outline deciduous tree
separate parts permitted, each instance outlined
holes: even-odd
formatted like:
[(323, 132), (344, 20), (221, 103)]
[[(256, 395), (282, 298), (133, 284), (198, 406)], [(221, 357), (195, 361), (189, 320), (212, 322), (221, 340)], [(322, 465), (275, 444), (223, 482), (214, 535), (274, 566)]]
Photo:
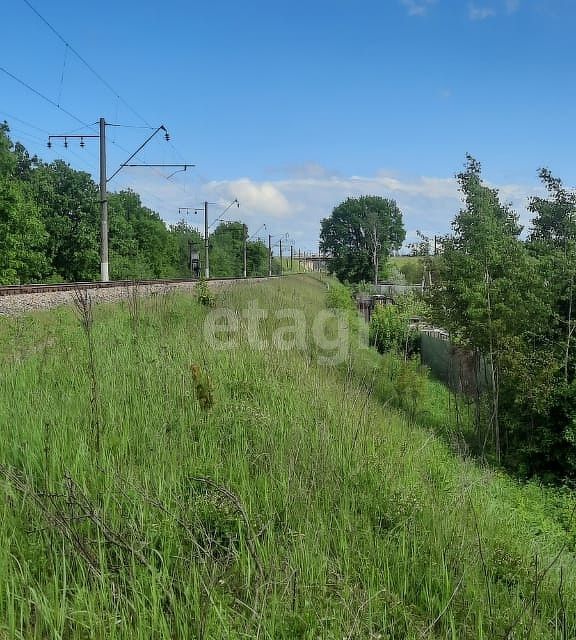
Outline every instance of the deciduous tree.
[(334, 209), (330, 217), (321, 221), (320, 250), (330, 255), (329, 269), (342, 281), (356, 282), (377, 280), (391, 251), (400, 247), (405, 237), (401, 211), (394, 200), (376, 196), (362, 196), (358, 198), (349, 198)]

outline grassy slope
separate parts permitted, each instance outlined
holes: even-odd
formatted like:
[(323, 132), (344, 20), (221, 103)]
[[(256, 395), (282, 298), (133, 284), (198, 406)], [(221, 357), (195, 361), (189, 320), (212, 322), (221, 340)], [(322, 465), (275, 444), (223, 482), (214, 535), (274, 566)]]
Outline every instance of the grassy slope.
[[(189, 297), (150, 297), (135, 310), (131, 305), (96, 308), (93, 334), (96, 346), (97, 402), (92, 403), (86, 340), (71, 310), (0, 322), (0, 434), (3, 444), (0, 462), (15, 469), (40, 502), (16, 489), (3, 466), (0, 532), (0, 636), (32, 638), (515, 638), (570, 638), (576, 635), (573, 557), (562, 551), (562, 528), (542, 517), (536, 524), (516, 502), (528, 499), (544, 513), (541, 495), (533, 487), (528, 495), (505, 479), (454, 457), (438, 439), (365, 392), (370, 385), (358, 372), (358, 362), (372, 362), (373, 354), (354, 353), (350, 366), (334, 368), (318, 364), (319, 351), (308, 334), (302, 351), (256, 350), (241, 339), (235, 350), (210, 350), (201, 333), (207, 311)], [(310, 323), (323, 303), (323, 284), (303, 276), (220, 292), (218, 306), (241, 310), (253, 299), (265, 308), (305, 308)], [(102, 531), (71, 506), (70, 492), (77, 484), (117, 536), (115, 545), (102, 539)], [(206, 413), (199, 407), (190, 375), (194, 362), (209, 373), (215, 405)], [(77, 543), (89, 549), (83, 556), (42, 514), (39, 503), (66, 518)], [(97, 412), (103, 427), (102, 454), (95, 452), (94, 420)], [(559, 560), (542, 579), (536, 578), (559, 551)], [(279, 324), (273, 319), (265, 323), (269, 333)]]

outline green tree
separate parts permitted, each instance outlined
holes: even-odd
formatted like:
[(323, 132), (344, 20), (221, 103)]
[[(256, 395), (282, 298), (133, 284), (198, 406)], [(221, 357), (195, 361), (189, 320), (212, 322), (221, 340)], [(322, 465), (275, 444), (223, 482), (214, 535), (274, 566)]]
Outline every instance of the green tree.
[[(175, 265), (170, 263), (171, 244), (169, 231), (158, 213), (142, 205), (140, 195), (129, 189), (119, 192), (116, 196), (122, 207), (127, 222), (131, 227), (138, 261), (146, 267), (147, 274), (139, 276), (152, 278), (167, 277), (174, 274)], [(110, 231), (114, 236), (114, 228)]]
[[(547, 197), (532, 197), (529, 207), (534, 216), (527, 245), (530, 253), (538, 259), (542, 298), (546, 303), (549, 313), (537, 324), (540, 330), (525, 370), (533, 372), (523, 389), (523, 402), (519, 402), (517, 409), (524, 421), (516, 424), (521, 462), (529, 473), (551, 472), (555, 474), (576, 476), (576, 357), (573, 346), (574, 320), (574, 295), (576, 267), (576, 193), (564, 187), (561, 180), (553, 176), (548, 169), (540, 169), (539, 175), (547, 191)], [(528, 414), (526, 404), (531, 410)]]
[[(210, 271), (212, 277), (242, 277), (244, 266), (243, 252), (245, 228), (244, 223), (237, 221), (227, 221), (219, 224), (209, 238), (210, 254)], [(268, 274), (268, 248), (259, 238), (257, 241), (247, 240), (246, 245), (246, 264), (248, 276), (263, 276)], [(279, 272), (279, 264), (276, 260), (273, 266), (275, 274)], [(200, 258), (203, 259), (203, 251)]]
[(61, 279), (72, 281), (93, 280), (99, 278), (99, 227), (98, 188), (88, 173), (77, 171), (60, 159), (48, 164), (40, 164), (31, 174), (31, 187), (48, 234), (48, 239), (46, 247), (47, 257), (56, 275)]
[(209, 240), (210, 252), (210, 272), (212, 277), (241, 277), (243, 273), (243, 249), (245, 229), (244, 225), (240, 222), (223, 222), (219, 224), (211, 235)]
[(247, 276), (264, 276), (268, 274), (268, 248), (264, 242), (260, 240), (247, 242)]
[(190, 252), (192, 248), (199, 253), (202, 264), (204, 259), (203, 254), (204, 240), (200, 233), (183, 219), (175, 224), (170, 226), (169, 230), (171, 245), (171, 253), (170, 262), (173, 266), (177, 277), (188, 278), (191, 276), (190, 265)]
[(454, 339), (479, 350), (489, 359), (492, 392), (485, 432), (478, 433), (480, 446), (486, 445), (486, 437), (492, 437), (498, 457), (524, 475), (551, 474), (557, 477), (576, 477), (576, 355), (573, 348), (574, 316), (574, 291), (576, 268), (576, 193), (567, 189), (546, 169), (539, 171), (548, 196), (532, 198), (529, 208), (535, 215), (527, 243), (519, 239), (520, 228), (515, 213), (499, 202), (497, 192), (482, 184), (479, 164), (469, 157), (465, 171), (458, 176), (466, 204), (453, 223), (454, 233), (443, 242), (443, 253), (437, 259), (439, 281), (432, 297), (437, 321), (450, 330)]
[(150, 279), (177, 275), (177, 266), (173, 258), (171, 237), (168, 228), (157, 213), (142, 205), (140, 196), (132, 190), (128, 189), (109, 195), (109, 234), (111, 273), (114, 278), (135, 278)]
[(321, 220), (320, 250), (330, 255), (329, 270), (341, 280), (355, 283), (363, 281), (373, 281), (378, 278), (391, 251), (400, 248), (405, 236), (401, 212), (395, 201), (377, 196), (362, 196), (358, 198), (349, 198), (334, 209), (330, 217)]
[(472, 348), (478, 349), (488, 358), (491, 393), (491, 408), (486, 432), (482, 439), (492, 438), (498, 460), (502, 450), (501, 423), (501, 407), (504, 385), (506, 398), (514, 394), (512, 382), (518, 374), (516, 366), (519, 356), (527, 352), (534, 336), (534, 328), (547, 313), (539, 291), (538, 265), (529, 255), (519, 236), (521, 231), (516, 214), (506, 205), (500, 203), (497, 191), (486, 186), (482, 181), (480, 164), (468, 155), (464, 171), (457, 176), (464, 199), (464, 206), (453, 222), (453, 234), (443, 239), (443, 252), (437, 261), (440, 280), (433, 293), (432, 300), (437, 322), (449, 330), (456, 340)]
[(49, 273), (50, 269), (44, 253), (47, 236), (45, 228), (31, 193), (28, 183), (22, 179), (20, 161), (23, 148), (20, 144), (15, 151), (8, 134), (9, 130), (5, 123), (0, 128), (0, 282), (4, 284), (40, 281)]

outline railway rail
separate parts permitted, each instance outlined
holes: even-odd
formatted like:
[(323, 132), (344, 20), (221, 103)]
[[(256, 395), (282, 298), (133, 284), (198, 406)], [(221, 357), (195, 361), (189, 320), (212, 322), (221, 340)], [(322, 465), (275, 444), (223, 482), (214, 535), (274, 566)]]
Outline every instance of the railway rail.
[[(160, 295), (175, 291), (190, 291), (195, 288), (199, 280), (195, 279), (159, 279), (157, 280), (138, 280), (102, 282), (83, 282), (17, 285), (0, 286), (0, 317), (18, 316), (38, 311), (51, 309), (74, 302), (74, 294), (76, 290), (90, 290), (90, 295), (95, 303), (114, 303), (126, 298), (131, 292), (135, 292), (138, 296)], [(208, 286), (215, 289), (228, 284), (236, 284), (256, 282), (266, 280), (270, 276), (245, 278), (214, 278), (207, 281)]]
[[(12, 285), (0, 286), (0, 297), (4, 296), (73, 291), (77, 289), (96, 289), (125, 288), (135, 286), (141, 287), (163, 285), (193, 285), (200, 281), (196, 279), (157, 279), (155, 280), (130, 280), (99, 282), (83, 282), (17, 285)], [(217, 283), (237, 281), (245, 281), (262, 280), (277, 276), (258, 276), (247, 278), (238, 278), (230, 277), (209, 279), (207, 283)]]

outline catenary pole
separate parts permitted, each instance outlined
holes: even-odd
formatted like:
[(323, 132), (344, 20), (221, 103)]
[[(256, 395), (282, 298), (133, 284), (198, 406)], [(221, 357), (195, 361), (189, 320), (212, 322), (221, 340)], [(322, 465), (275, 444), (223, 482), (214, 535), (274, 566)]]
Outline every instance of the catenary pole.
[(125, 162), (121, 164), (111, 176), (107, 176), (106, 139), (106, 126), (121, 126), (107, 123), (102, 116), (99, 120), (99, 134), (67, 134), (49, 135), (47, 146), (51, 148), (53, 139), (64, 139), (64, 146), (68, 147), (67, 140), (72, 139), (80, 139), (80, 146), (84, 148), (84, 139), (91, 138), (99, 138), (100, 143), (99, 148), (100, 179), (99, 189), (100, 211), (101, 216), (100, 225), (101, 236), (100, 241), (100, 269), (101, 281), (109, 282), (109, 259), (108, 212), (107, 183), (111, 180), (125, 167), (179, 167), (181, 171), (185, 171), (188, 167), (196, 166), (191, 164), (164, 164), (130, 164), (131, 160), (143, 149), (158, 132), (164, 131), (166, 140), (169, 141), (169, 135), (164, 125), (160, 125)]
[(243, 278), (247, 278), (247, 248), (248, 232), (248, 228), (246, 224), (243, 224)]
[(99, 124), (100, 156), (100, 199), (101, 221), (101, 281), (105, 282), (109, 282), (108, 234), (108, 212), (107, 189), (106, 166), (106, 123), (104, 118), (99, 118)]
[(208, 203), (206, 200), (204, 203), (204, 237), (205, 259), (205, 278), (209, 279), (210, 275), (209, 262), (209, 250), (208, 227)]

